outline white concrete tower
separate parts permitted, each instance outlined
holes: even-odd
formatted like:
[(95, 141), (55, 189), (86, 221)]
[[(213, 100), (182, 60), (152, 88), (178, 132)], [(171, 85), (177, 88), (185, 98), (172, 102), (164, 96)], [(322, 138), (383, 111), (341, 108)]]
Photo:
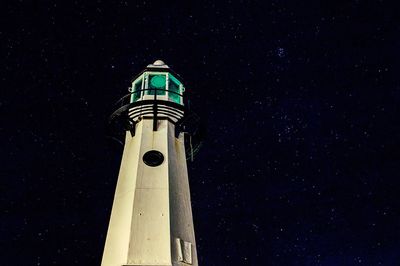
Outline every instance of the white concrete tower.
[(106, 266), (122, 266), (133, 265), (137, 266), (174, 265), (198, 265), (186, 162), (185, 141), (186, 136), (181, 127), (187, 109), (183, 96), (185, 90), (178, 76), (160, 59), (151, 64), (134, 79), (129, 94), (120, 100), (121, 106), (112, 114), (111, 121), (117, 118), (124, 123), (125, 142), (122, 159), (101, 265)]

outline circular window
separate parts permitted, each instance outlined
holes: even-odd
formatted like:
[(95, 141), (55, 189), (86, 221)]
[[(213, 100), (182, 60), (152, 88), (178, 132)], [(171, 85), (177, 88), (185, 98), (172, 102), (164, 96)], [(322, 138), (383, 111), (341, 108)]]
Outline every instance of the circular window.
[(150, 81), (151, 85), (156, 88), (161, 88), (165, 86), (166, 80), (165, 76), (161, 75), (157, 75), (157, 76), (152, 77)]
[(143, 156), (143, 160), (146, 165), (153, 167), (161, 165), (164, 160), (164, 157), (162, 153), (158, 151), (154, 150), (153, 150), (146, 152)]

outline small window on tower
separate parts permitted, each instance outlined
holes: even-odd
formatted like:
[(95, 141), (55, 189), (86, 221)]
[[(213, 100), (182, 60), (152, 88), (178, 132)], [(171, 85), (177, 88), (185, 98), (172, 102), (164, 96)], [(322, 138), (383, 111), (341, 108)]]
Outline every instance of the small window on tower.
[(176, 245), (175, 243), (177, 254), (177, 260), (186, 264), (192, 265), (193, 264), (192, 253), (192, 244), (189, 242), (181, 240), (183, 239), (177, 238), (175, 240)]
[(165, 95), (166, 93), (166, 78), (165, 74), (159, 74), (153, 75), (155, 74), (150, 74), (148, 80), (148, 89), (149, 89), (146, 94), (150, 95), (154, 95), (156, 91), (157, 96), (158, 95)]

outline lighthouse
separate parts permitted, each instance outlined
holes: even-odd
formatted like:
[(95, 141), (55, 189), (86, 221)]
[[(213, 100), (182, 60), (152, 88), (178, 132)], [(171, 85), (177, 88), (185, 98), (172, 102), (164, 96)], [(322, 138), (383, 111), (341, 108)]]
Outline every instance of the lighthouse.
[(185, 88), (180, 77), (161, 60), (158, 60), (148, 66), (132, 80), (132, 85), (129, 89), (129, 93), (118, 102), (118, 106), (111, 116), (110, 121), (123, 135), (124, 147), (101, 264), (103, 266), (153, 266), (158, 265), (167, 266), (198, 265), (187, 168), (187, 159), (191, 160), (199, 145), (194, 144), (194, 131), (190, 132), (190, 126), (196, 123), (190, 110), (186, 97)]

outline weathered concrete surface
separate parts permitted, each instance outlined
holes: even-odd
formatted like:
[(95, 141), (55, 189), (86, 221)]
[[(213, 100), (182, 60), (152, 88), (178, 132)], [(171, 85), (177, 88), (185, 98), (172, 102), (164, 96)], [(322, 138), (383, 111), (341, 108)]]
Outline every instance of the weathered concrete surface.
[[(190, 200), (190, 195), (183, 137), (182, 133), (178, 139), (174, 136), (174, 125), (166, 120), (159, 120), (158, 131), (153, 131), (152, 119), (144, 119), (136, 125), (136, 133), (134, 137), (127, 133), (121, 165), (102, 261), (102, 266), (143, 265), (187, 265), (177, 261), (191, 256), (193, 265), (198, 265)], [(143, 154), (150, 150), (159, 150), (164, 156), (164, 162), (156, 167), (147, 166), (142, 160)], [(191, 250), (179, 250), (176, 242), (177, 238), (192, 244)], [(185, 256), (178, 254), (183, 252)]]

